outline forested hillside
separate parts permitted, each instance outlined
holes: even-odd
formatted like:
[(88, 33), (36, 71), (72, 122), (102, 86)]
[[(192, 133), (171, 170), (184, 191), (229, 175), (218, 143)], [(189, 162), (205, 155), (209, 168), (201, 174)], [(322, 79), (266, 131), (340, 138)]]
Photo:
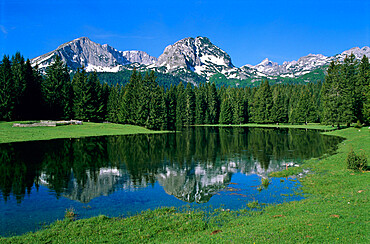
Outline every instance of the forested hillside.
[(114, 79), (108, 78), (106, 73), (88, 73), (82, 68), (76, 71), (71, 79), (66, 66), (58, 56), (43, 76), (38, 73), (37, 67), (32, 68), (29, 61), (25, 61), (19, 52), (10, 58), (5, 55), (0, 65), (0, 120), (57, 119), (73, 119), (133, 124), (153, 129), (173, 130), (177, 127), (198, 124), (228, 124), (257, 123), (298, 123), (319, 122), (335, 125), (354, 122), (369, 123), (370, 113), (370, 67), (368, 59), (365, 55), (359, 63), (353, 55), (347, 57), (340, 63), (332, 61), (323, 82), (311, 82), (304, 84), (289, 84), (286, 77), (283, 82), (275, 82), (272, 86), (267, 79), (255, 87), (226, 87), (215, 78), (209, 82), (201, 82), (197, 87), (188, 83), (184, 84), (170, 76), (157, 74), (153, 72), (140, 73), (134, 69), (131, 73), (127, 71), (117, 73)]

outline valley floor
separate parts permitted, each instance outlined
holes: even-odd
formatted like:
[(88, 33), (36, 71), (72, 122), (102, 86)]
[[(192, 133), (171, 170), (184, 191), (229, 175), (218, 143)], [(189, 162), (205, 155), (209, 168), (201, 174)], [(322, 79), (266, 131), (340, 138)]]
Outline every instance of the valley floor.
[(308, 160), (301, 166), (313, 172), (301, 180), (306, 198), (305, 200), (269, 206), (260, 211), (241, 210), (236, 212), (230, 212), (218, 210), (211, 214), (207, 214), (200, 211), (178, 211), (173, 208), (164, 208), (145, 212), (129, 218), (110, 218), (102, 216), (74, 221), (67, 218), (57, 222), (42, 230), (20, 236), (0, 239), (1, 243), (100, 243), (104, 242), (113, 243), (157, 243), (161, 242), (176, 243), (222, 243), (226, 242), (245, 243), (337, 243), (370, 243), (369, 219), (370, 171), (358, 172), (346, 169), (346, 158), (351, 147), (356, 153), (364, 152), (369, 160), (370, 152), (370, 130), (366, 128), (359, 129), (348, 128), (324, 133), (347, 138), (339, 146), (336, 154)]

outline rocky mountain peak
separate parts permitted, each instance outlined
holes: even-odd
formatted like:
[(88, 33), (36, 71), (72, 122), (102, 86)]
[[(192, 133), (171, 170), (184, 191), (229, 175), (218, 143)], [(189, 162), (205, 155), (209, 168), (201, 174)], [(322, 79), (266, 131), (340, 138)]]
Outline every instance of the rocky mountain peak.
[(180, 70), (191, 71), (204, 76), (208, 77), (218, 72), (233, 68), (230, 56), (224, 51), (215, 45), (206, 37), (195, 37), (197, 38), (188, 37), (166, 47), (162, 55), (158, 58), (157, 67), (165, 66), (168, 72), (176, 72)]
[(358, 47), (352, 48), (334, 56), (328, 57), (321, 54), (311, 54), (302, 57), (295, 61), (286, 61), (281, 65), (272, 61), (267, 58), (257, 65), (246, 65), (240, 68), (234, 67), (230, 57), (226, 52), (214, 44), (206, 37), (199, 36), (195, 38), (191, 37), (184, 38), (165, 48), (163, 54), (158, 59), (142, 51), (120, 51), (106, 44), (102, 45), (92, 41), (87, 37), (81, 37), (61, 45), (55, 50), (31, 60), (32, 65), (38, 64), (38, 67), (43, 70), (52, 63), (55, 55), (60, 56), (70, 69), (74, 70), (81, 67), (86, 67), (86, 71), (111, 72), (115, 72), (125, 69), (131, 69), (135, 67), (145, 70), (153, 69), (159, 72), (179, 75), (181, 79), (188, 82), (193, 82), (192, 78), (187, 79), (188, 73), (192, 77), (193, 73), (200, 75), (208, 79), (214, 75), (220, 73), (229, 78), (241, 79), (279, 76), (284, 77), (298, 77), (329, 64), (333, 60), (343, 61), (346, 56), (353, 53), (358, 61), (365, 55), (370, 58), (370, 48), (366, 46), (362, 48)]
[(136, 62), (142, 64), (148, 65), (156, 62), (157, 59), (142, 51), (124, 51), (126, 52), (119, 51), (107, 44), (102, 45), (94, 42), (86, 37), (81, 37), (72, 41), (62, 44), (55, 50), (31, 60), (32, 65), (38, 64), (39, 68), (44, 69), (52, 63), (55, 55), (60, 56), (62, 60), (66, 63), (68, 67), (74, 70), (78, 68), (85, 67), (87, 71), (114, 72), (121, 70), (122, 66)]
[(370, 57), (370, 48), (367, 46), (362, 47), (364, 48), (356, 47), (352, 48), (343, 52), (339, 55), (340, 59), (345, 59), (343, 58), (347, 55), (348, 56), (352, 54), (354, 54), (357, 60), (358, 59), (362, 59), (362, 58), (365, 54), (368, 57)]

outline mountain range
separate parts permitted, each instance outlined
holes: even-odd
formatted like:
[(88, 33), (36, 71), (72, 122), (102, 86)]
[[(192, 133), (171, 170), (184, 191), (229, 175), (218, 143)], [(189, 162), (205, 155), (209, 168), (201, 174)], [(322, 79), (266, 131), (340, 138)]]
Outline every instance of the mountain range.
[(310, 54), (300, 58), (296, 61), (287, 61), (280, 65), (266, 58), (260, 63), (254, 66), (248, 64), (241, 67), (235, 67), (232, 63), (231, 57), (223, 50), (215, 45), (206, 37), (186, 38), (178, 41), (172, 45), (167, 46), (164, 51), (158, 58), (154, 57), (143, 51), (120, 51), (106, 44), (102, 45), (94, 42), (86, 37), (82, 37), (63, 44), (53, 51), (35, 58), (31, 60), (32, 65), (38, 65), (39, 69), (44, 70), (52, 63), (55, 55), (60, 56), (70, 69), (75, 70), (81, 67), (85, 67), (86, 71), (109, 72), (117, 72), (123, 70), (131, 70), (135, 68), (139, 70), (153, 70), (161, 73), (165, 73), (181, 77), (186, 77), (186, 74), (196, 74), (209, 80), (214, 74), (222, 74), (228, 79), (236, 79), (240, 80), (249, 79), (285, 77), (293, 78), (300, 77), (304, 75), (326, 66), (333, 60), (337, 60), (342, 61), (346, 55), (354, 54), (357, 59), (361, 59), (363, 55), (370, 56), (370, 48), (366, 46), (362, 48), (356, 47), (352, 48), (334, 56), (325, 56), (321, 54)]

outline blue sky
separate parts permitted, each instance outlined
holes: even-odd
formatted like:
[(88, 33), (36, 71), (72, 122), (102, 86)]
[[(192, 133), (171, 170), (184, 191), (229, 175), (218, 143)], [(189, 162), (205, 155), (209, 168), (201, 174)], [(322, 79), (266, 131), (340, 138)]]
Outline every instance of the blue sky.
[(250, 64), (254, 65), (266, 58), (279, 63), (295, 60), (310, 53), (320, 53), (328, 56), (337, 54), (356, 46), (370, 46), (370, 0), (334, 0), (297, 0), (293, 1), (263, 0), (258, 1), (226, 0), (171, 1), (143, 0), (128, 1), (110, 0), (0, 0), (0, 53), (1, 57), (5, 54), (12, 55), (18, 50), (27, 58), (33, 58), (55, 49), (62, 44), (82, 36), (87, 36), (93, 41), (102, 44), (106, 43), (119, 50), (141, 50), (157, 57), (161, 54), (166, 46), (186, 37), (206, 36), (216, 45), (227, 52), (231, 57), (234, 65), (239, 66)]

